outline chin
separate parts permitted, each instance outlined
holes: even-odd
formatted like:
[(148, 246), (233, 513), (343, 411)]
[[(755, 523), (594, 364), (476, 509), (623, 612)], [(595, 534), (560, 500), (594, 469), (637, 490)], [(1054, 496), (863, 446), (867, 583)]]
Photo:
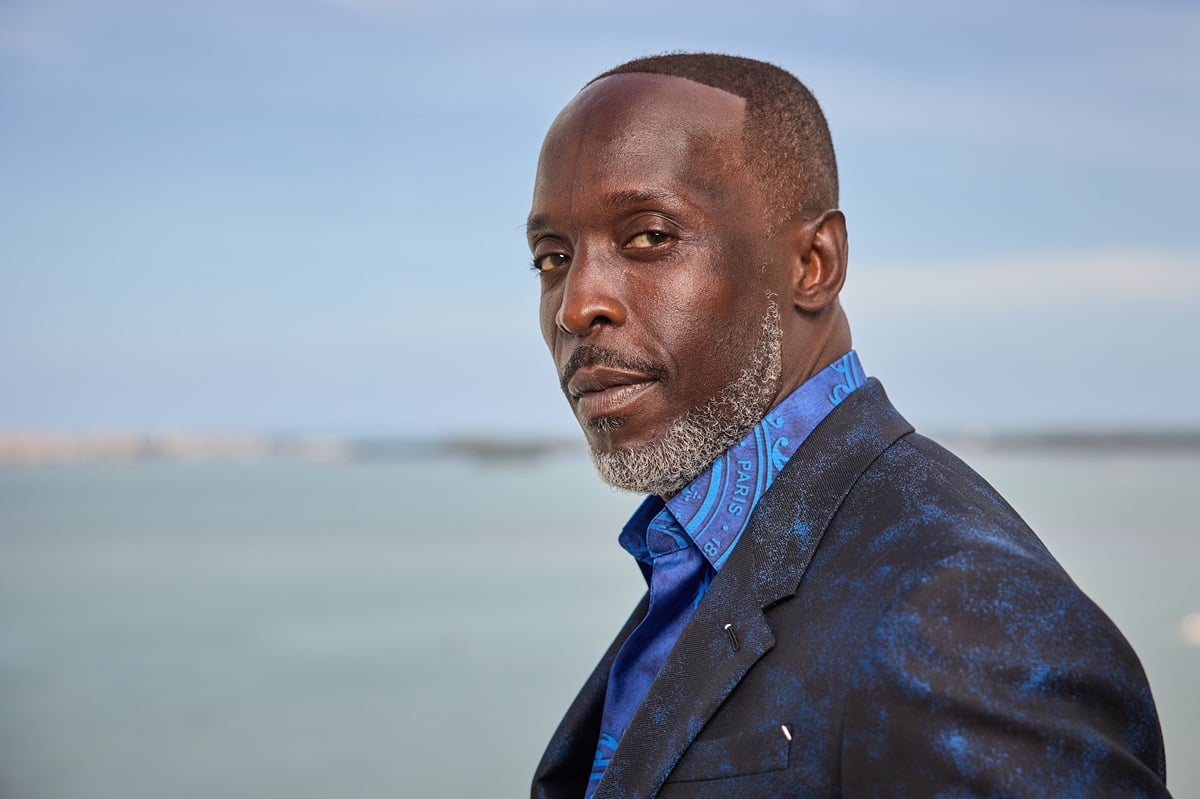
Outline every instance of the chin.
[(601, 416), (580, 423), (590, 450), (594, 453), (615, 454), (648, 450), (662, 446), (663, 442), (671, 439), (676, 427), (675, 423), (652, 425), (639, 424), (637, 420), (629, 416)]
[(589, 442), (593, 462), (604, 482), (618, 488), (669, 497), (677, 493), (706, 469), (717, 458), (746, 434), (771, 407), (779, 391), (781, 380), (781, 332), (777, 307), (772, 300), (763, 323), (762, 334), (743, 372), (701, 406), (668, 416), (669, 422), (653, 423), (661, 418), (661, 413), (643, 414), (639, 417), (601, 416), (582, 423)]
[(595, 438), (602, 438), (606, 439), (625, 424), (625, 419), (621, 417), (609, 416), (603, 416), (593, 419), (580, 422), (582, 428), (589, 441)]

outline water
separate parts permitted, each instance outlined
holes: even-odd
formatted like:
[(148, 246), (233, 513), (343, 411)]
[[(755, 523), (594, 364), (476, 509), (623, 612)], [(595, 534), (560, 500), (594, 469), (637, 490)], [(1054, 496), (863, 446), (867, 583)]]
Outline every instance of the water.
[[(529, 776), (559, 716), (642, 590), (641, 579), (615, 544), (615, 534), (637, 500), (599, 486), (583, 460), (565, 456), (526, 464), (484, 465), (453, 461), (377, 464), (127, 464), (0, 469), (0, 796), (27, 799), (206, 797), (442, 797), (527, 795)], [(969, 457), (1025, 515), (1080, 583), (1114, 617), (1143, 657), (1162, 714), (1172, 789), (1177, 797), (1200, 796), (1200, 700), (1192, 685), (1200, 669), (1200, 642), (1188, 643), (1180, 625), (1200, 607), (1200, 543), (1192, 532), (1200, 507), (1200, 458), (980, 454)]]

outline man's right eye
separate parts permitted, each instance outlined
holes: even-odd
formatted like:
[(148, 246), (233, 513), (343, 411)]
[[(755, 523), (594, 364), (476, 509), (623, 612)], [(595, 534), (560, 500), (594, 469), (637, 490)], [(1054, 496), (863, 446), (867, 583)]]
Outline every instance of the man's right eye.
[(565, 253), (557, 252), (540, 255), (535, 255), (533, 259), (532, 266), (533, 271), (540, 273), (545, 273), (566, 265), (569, 261), (569, 257)]

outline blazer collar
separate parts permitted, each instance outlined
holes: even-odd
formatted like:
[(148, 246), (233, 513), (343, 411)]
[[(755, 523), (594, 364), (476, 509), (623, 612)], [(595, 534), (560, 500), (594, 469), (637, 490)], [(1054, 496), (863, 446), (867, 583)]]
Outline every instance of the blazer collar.
[[(859, 476), (886, 448), (913, 429), (889, 403), (880, 383), (872, 379), (831, 412), (796, 452), (754, 512), (749, 527), (687, 625), (627, 729), (595, 793), (595, 799), (640, 799), (654, 797), (691, 742), (758, 659), (774, 646), (775, 638), (763, 611), (794, 594), (829, 523)], [(589, 682), (603, 678), (588, 702), (599, 706), (611, 659), (631, 628), (627, 625)]]

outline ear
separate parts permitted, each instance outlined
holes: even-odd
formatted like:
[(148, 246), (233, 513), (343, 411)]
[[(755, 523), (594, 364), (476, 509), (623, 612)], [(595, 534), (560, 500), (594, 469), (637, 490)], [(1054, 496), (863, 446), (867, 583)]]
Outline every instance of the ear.
[(802, 312), (815, 314), (830, 306), (836, 299), (844, 283), (848, 256), (848, 244), (845, 217), (839, 209), (827, 210), (815, 219), (793, 221), (788, 242), (790, 250), (792, 301), (795, 307)]

